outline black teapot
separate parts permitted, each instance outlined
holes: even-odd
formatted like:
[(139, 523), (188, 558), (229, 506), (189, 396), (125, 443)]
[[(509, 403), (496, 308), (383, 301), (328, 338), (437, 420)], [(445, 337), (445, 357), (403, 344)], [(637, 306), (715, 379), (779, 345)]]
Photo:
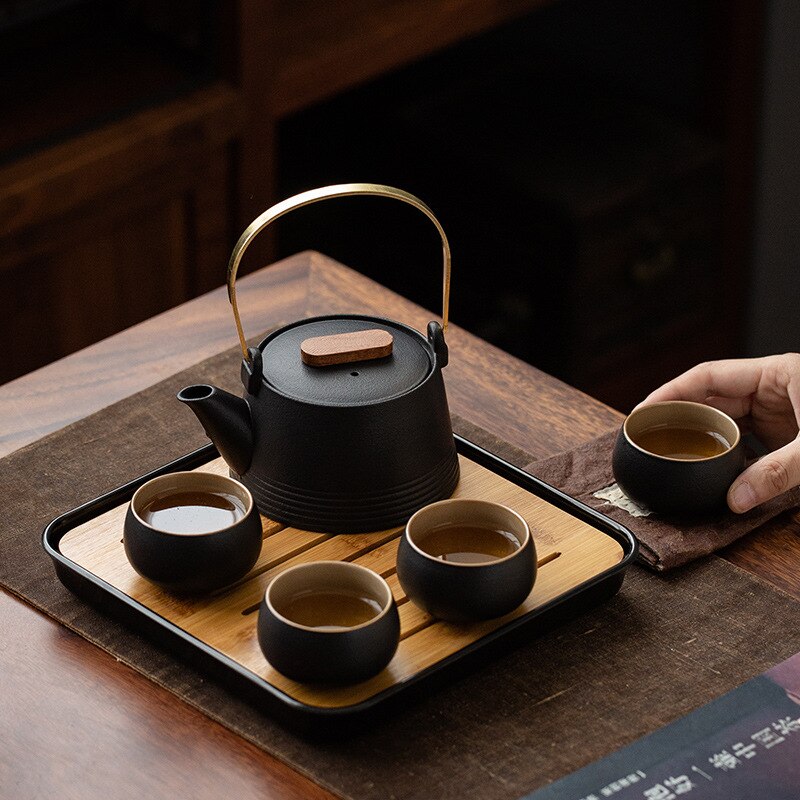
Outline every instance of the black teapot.
[[(243, 356), (241, 371), (245, 397), (240, 398), (210, 385), (193, 385), (177, 394), (195, 413), (233, 473), (250, 489), (262, 515), (304, 530), (337, 533), (358, 533), (400, 526), (423, 505), (451, 496), (459, 479), (459, 467), (441, 370), (449, 360), (444, 335), (447, 323), (451, 256), (446, 234), (430, 209), (415, 196), (388, 186), (355, 183), (331, 186), (308, 191), (278, 203), (254, 220), (236, 243), (228, 265), (227, 283)], [(317, 317), (289, 324), (271, 333), (255, 348), (247, 348), (236, 303), (235, 279), (242, 256), (254, 237), (274, 220), (295, 209), (325, 199), (356, 195), (379, 195), (404, 201), (423, 212), (437, 226), (443, 245), (444, 279), (442, 324), (430, 321), (426, 336), (401, 323), (383, 318), (349, 314)]]

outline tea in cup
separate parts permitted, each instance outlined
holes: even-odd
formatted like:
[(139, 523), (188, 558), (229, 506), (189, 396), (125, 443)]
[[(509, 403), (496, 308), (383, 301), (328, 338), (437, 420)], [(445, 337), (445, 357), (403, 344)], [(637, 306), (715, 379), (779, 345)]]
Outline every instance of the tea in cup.
[(626, 419), (616, 440), (612, 460), (613, 474), (619, 486), (628, 497), (652, 511), (665, 514), (698, 514), (714, 512), (723, 508), (728, 489), (738, 474), (744, 469), (745, 459), (739, 428), (735, 421), (722, 411), (704, 404), (687, 401), (666, 401), (638, 407)]
[(382, 577), (363, 566), (348, 562), (318, 561), (299, 564), (280, 573), (268, 585), (259, 609), (257, 628), (259, 644), (266, 659), (278, 672), (298, 682), (326, 684), (346, 684), (364, 681), (382, 671), (392, 658), (398, 646), (400, 633), (399, 614), (390, 588)]
[(212, 591), (227, 586), (245, 575), (255, 563), (261, 551), (262, 539), (261, 519), (249, 490), (233, 478), (204, 472), (175, 472), (156, 477), (143, 484), (133, 495), (125, 518), (123, 543), (129, 562), (140, 575), (170, 591), (194, 594)]
[(499, 617), (515, 609), (527, 598), (534, 584), (536, 573), (535, 545), (526, 521), (515, 511), (498, 503), (469, 499), (451, 499), (431, 504), (421, 509), (410, 518), (399, 544), (397, 562), (398, 579), (409, 599), (435, 617), (452, 622), (465, 622)]

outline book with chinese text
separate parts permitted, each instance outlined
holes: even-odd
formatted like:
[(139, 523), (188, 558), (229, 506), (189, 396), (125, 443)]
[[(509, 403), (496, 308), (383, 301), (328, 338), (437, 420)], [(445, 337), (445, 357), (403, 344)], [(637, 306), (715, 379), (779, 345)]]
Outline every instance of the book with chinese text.
[(800, 653), (671, 724), (572, 774), (526, 796), (524, 800), (694, 800), (798, 800), (800, 796)]

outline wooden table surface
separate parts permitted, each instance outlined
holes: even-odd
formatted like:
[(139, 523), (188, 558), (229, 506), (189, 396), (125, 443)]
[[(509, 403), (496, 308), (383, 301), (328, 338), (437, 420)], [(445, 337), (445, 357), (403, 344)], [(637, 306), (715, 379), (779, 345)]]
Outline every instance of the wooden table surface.
[[(245, 741), (10, 594), (0, 590), (0, 797), (159, 798), (330, 798), (330, 793)], [(0, 456), (5, 454), (236, 344), (232, 315), (222, 288), (0, 387)], [(447, 334), (452, 358), (444, 373), (451, 410), (539, 458), (567, 449), (618, 425), (619, 413), (506, 354), (453, 325)], [(251, 336), (268, 327), (315, 314), (345, 312), (373, 313), (407, 322), (422, 330), (432, 314), (335, 262), (309, 251), (241, 279), (237, 289), (246, 333)], [(752, 535), (726, 551), (726, 557), (800, 599), (800, 526), (796, 518)]]

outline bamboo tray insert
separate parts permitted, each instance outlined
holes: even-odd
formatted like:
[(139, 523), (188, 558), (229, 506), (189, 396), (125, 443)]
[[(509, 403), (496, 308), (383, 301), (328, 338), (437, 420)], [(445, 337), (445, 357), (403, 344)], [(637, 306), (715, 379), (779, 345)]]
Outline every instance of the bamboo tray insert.
[[(519, 608), (503, 618), (467, 625), (455, 625), (434, 620), (406, 598), (394, 572), (400, 529), (353, 535), (329, 535), (293, 529), (262, 517), (264, 541), (259, 560), (248, 575), (232, 587), (198, 599), (173, 596), (139, 576), (129, 565), (121, 542), (126, 502), (66, 532), (58, 545), (62, 555), (140, 604), (227, 657), (289, 697), (310, 707), (324, 709), (343, 709), (363, 702), (388, 689), (400, 685), (516, 618), (529, 613), (621, 562), (625, 553), (617, 540), (460, 454), (461, 478), (453, 497), (473, 497), (499, 502), (514, 508), (527, 520), (534, 538), (540, 566), (533, 591)], [(331, 688), (300, 684), (284, 677), (267, 663), (258, 645), (256, 633), (257, 610), (268, 582), (284, 568), (312, 560), (352, 560), (377, 572), (387, 580), (395, 596), (401, 620), (401, 642), (389, 666), (372, 679), (356, 685)], [(197, 470), (227, 474), (227, 465), (218, 457)]]

